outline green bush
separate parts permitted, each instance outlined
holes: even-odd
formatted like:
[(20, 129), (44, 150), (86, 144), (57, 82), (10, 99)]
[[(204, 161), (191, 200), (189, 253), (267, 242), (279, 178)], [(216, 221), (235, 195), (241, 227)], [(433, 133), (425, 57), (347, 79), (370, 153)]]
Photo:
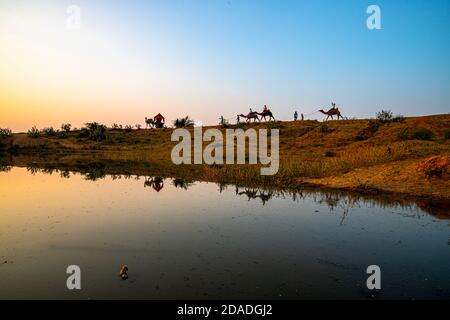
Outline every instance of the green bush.
[(411, 136), (413, 139), (422, 140), (432, 140), (433, 136), (434, 136), (433, 132), (425, 128), (418, 128), (413, 131)]
[(56, 136), (56, 132), (53, 127), (47, 127), (49, 128), (44, 128), (42, 131), (43, 134), (47, 137)]
[(10, 129), (6, 128), (0, 128), (0, 139), (2, 139), (7, 138), (12, 136), (12, 131)]
[(391, 111), (389, 110), (381, 110), (381, 111), (376, 113), (376, 119), (384, 123), (392, 121), (393, 117), (393, 115)]
[(37, 138), (41, 136), (41, 132), (34, 126), (29, 130), (28, 131), (27, 135), (30, 137), (35, 138)]
[(96, 122), (91, 122), (93, 123), (86, 123), (84, 128), (81, 129), (79, 135), (78, 134), (79, 137), (88, 138), (95, 141), (101, 141), (106, 139), (106, 131), (107, 127), (104, 125), (100, 124)]

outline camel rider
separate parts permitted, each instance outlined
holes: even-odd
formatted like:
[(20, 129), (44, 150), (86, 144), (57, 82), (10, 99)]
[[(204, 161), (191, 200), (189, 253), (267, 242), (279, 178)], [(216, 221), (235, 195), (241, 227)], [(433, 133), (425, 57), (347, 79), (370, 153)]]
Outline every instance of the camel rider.
[(252, 108), (250, 108), (250, 113), (253, 113)]
[(266, 105), (264, 105), (264, 107), (263, 112), (267, 112), (268, 109)]

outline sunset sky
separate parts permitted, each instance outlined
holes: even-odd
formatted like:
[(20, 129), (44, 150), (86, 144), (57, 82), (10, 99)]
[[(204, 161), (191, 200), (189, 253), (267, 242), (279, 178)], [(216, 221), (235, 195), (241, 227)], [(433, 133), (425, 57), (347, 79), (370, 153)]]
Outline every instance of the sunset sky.
[[(216, 124), (220, 115), (234, 120), (237, 113), (247, 113), (249, 109), (261, 109), (266, 103), (278, 119), (291, 119), (295, 110), (307, 114), (329, 107), (332, 100), (337, 102), (346, 117), (370, 117), (383, 108), (392, 110), (395, 114), (416, 115), (448, 113), (450, 97), (450, 1), (428, 1), (284, 0), (191, 0), (123, 1), (97, 0), (45, 1), (0, 0), (0, 127), (8, 127), (16, 131), (26, 131), (32, 126), (56, 126), (68, 122), (78, 127), (89, 120), (108, 124), (143, 124), (145, 116), (153, 116), (159, 112), (171, 119), (188, 115), (207, 124)], [(367, 6), (376, 3), (381, 9), (382, 30), (369, 30), (366, 26)], [(81, 29), (67, 29), (68, 5), (77, 5), (81, 10)], [(323, 118), (316, 114), (311, 118)]]

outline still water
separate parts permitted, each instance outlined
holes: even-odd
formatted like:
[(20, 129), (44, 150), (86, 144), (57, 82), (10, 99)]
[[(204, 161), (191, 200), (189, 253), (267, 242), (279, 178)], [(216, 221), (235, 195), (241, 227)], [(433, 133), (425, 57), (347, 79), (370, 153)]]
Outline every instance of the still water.
[[(0, 174), (0, 299), (183, 299), (187, 298), (214, 299), (226, 298), (327, 299), (389, 299), (450, 298), (450, 226), (449, 213), (445, 211), (436, 216), (424, 211), (414, 204), (326, 191), (291, 192), (245, 188), (167, 178), (126, 176), (105, 176), (100, 179), (71, 172), (42, 172), (32, 169), (12, 168)], [(66, 267), (77, 264), (81, 269), (81, 290), (68, 290), (66, 286)], [(366, 268), (370, 265), (380, 265), (382, 289), (375, 292), (368, 290)], [(128, 280), (122, 281), (117, 274), (123, 264), (129, 267)]]

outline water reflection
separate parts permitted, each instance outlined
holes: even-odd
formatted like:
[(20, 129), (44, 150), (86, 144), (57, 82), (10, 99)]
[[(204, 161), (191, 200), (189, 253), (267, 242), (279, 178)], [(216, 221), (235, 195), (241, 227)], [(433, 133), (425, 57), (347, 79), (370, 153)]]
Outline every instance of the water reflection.
[(173, 178), (172, 180), (172, 184), (177, 188), (187, 190), (193, 186), (195, 185), (194, 181), (185, 179), (177, 178)]
[[(438, 218), (446, 219), (450, 218), (450, 214), (449, 203), (440, 201), (423, 199), (411, 199), (388, 196), (389, 195), (371, 195), (338, 191), (339, 190), (306, 188), (300, 189), (285, 189), (261, 187), (247, 187), (224, 183), (217, 183), (219, 193), (234, 187), (235, 196), (246, 197), (248, 201), (258, 201), (264, 206), (274, 198), (289, 199), (296, 202), (307, 197), (312, 199), (318, 204), (325, 204), (330, 210), (330, 212), (338, 212), (342, 213), (341, 225), (344, 222), (352, 208), (360, 208), (362, 203), (366, 206), (378, 207), (383, 209), (390, 208), (397, 208), (402, 209), (400, 215), (413, 218), (419, 218), (427, 213)], [(126, 180), (133, 179), (137, 180), (144, 179), (143, 188), (150, 188), (158, 193), (163, 191), (167, 179), (176, 188), (187, 190), (196, 184), (194, 180), (175, 177), (133, 175), (132, 173), (114, 174), (108, 173), (108, 167), (101, 163), (76, 167), (76, 169), (59, 168), (55, 167), (49, 168), (30, 165), (26, 167), (27, 171), (34, 176), (37, 173), (50, 174), (59, 174), (61, 178), (70, 178), (72, 174), (80, 174), (85, 180), (92, 181), (100, 180), (109, 177), (114, 181), (123, 179)], [(0, 167), (0, 171), (10, 171), (12, 166), (4, 165)]]
[(160, 192), (164, 187), (164, 179), (161, 177), (145, 177), (144, 187), (150, 187), (154, 189), (155, 191)]
[[(0, 178), (0, 258), (9, 262), (0, 266), (3, 275), (0, 279), (0, 298), (182, 298), (190, 299), (213, 298), (257, 299), (274, 298), (368, 298), (373, 294), (365, 289), (365, 271), (368, 265), (376, 263), (382, 266), (384, 289), (379, 297), (388, 299), (435, 298), (449, 298), (450, 290), (447, 273), (450, 262), (448, 251), (448, 221), (434, 218), (439, 217), (448, 218), (448, 210), (434, 211), (438, 214), (433, 218), (420, 207), (430, 205), (405, 199), (308, 188), (294, 190), (196, 181), (162, 172), (154, 174), (128, 167), (120, 170), (103, 165), (88, 166), (80, 164), (75, 167), (43, 167), (28, 164), (28, 169), (4, 166)], [(85, 286), (81, 292), (73, 293), (65, 289), (64, 271), (69, 263), (82, 266)], [(124, 263), (130, 267), (129, 279), (124, 283), (116, 273)]]

